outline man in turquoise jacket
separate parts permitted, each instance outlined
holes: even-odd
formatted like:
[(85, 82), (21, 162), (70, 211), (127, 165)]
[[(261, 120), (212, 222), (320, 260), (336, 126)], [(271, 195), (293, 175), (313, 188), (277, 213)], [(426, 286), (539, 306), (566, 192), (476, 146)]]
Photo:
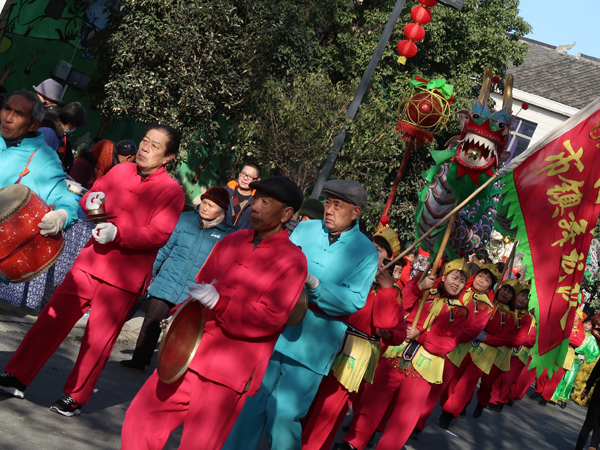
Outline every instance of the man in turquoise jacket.
[(27, 91), (17, 91), (7, 99), (0, 113), (0, 159), (2, 166), (0, 173), (0, 189), (18, 183), (29, 187), (49, 205), (54, 205), (54, 210), (46, 214), (39, 225), (42, 235), (53, 235), (76, 222), (78, 204), (68, 190), (65, 179), (66, 175), (56, 152), (46, 145), (43, 135), (37, 131), (41, 124), (45, 109), (37, 95)]
[(326, 196), (324, 221), (313, 220), (300, 223), (290, 237), (291, 241), (301, 247), (307, 258), (309, 271), (306, 286), (308, 291), (309, 307), (305, 318), (299, 325), (285, 329), (276, 345), (260, 389), (254, 397), (248, 399), (223, 449), (228, 450), (251, 450), (257, 448), (262, 432), (266, 429), (271, 449), (282, 450), (301, 450), (301, 430), (300, 419), (306, 415), (323, 377), (328, 373), (334, 358), (343, 341), (347, 325), (334, 317), (353, 314), (365, 305), (368, 293), (377, 272), (378, 254), (373, 244), (359, 229), (357, 220), (367, 201), (367, 193), (358, 183), (348, 180), (330, 180), (323, 185), (323, 192)]

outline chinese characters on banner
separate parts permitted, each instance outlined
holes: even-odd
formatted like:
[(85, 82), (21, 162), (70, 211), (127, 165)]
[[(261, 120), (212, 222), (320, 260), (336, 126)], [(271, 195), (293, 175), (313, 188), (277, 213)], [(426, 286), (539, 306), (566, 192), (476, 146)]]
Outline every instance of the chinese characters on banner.
[[(514, 185), (517, 193), (529, 244), (534, 274), (534, 286), (537, 296), (536, 318), (538, 323), (537, 356), (551, 355), (556, 368), (561, 367), (567, 351), (567, 345), (573, 322), (589, 248), (600, 210), (600, 140), (592, 132), (600, 123), (600, 102), (597, 108), (577, 124), (529, 155), (513, 172)], [(545, 365), (551, 374), (552, 364), (548, 368), (548, 356)], [(535, 360), (533, 366), (538, 366)]]

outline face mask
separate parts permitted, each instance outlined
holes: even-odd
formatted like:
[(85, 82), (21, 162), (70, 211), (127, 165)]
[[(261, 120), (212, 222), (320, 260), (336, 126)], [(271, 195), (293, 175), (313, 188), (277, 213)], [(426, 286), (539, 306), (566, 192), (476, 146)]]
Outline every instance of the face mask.
[(65, 135), (69, 135), (71, 134), (76, 130), (65, 129), (65, 132), (64, 130)]

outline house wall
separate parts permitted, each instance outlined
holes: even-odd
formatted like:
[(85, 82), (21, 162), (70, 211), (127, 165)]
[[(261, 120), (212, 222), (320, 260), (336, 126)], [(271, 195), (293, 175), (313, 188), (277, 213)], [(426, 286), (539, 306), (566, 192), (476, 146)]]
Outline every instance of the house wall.
[[(580, 110), (544, 98), (539, 96), (515, 89), (513, 91), (513, 112), (515, 116), (531, 122), (536, 123), (537, 126), (530, 143), (534, 144), (559, 125), (574, 114)], [(503, 100), (501, 95), (496, 93), (491, 93), (490, 95), (496, 103), (496, 109), (501, 109), (503, 106)], [(522, 109), (522, 102), (528, 103), (530, 107), (526, 110)]]

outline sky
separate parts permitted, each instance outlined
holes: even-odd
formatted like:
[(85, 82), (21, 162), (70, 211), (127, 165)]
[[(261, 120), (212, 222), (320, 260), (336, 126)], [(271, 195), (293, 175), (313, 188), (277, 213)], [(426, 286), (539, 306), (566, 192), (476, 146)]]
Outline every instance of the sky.
[(575, 55), (580, 53), (600, 59), (600, 0), (520, 0), (520, 14), (533, 28), (533, 32), (525, 37), (555, 46), (577, 43), (568, 53)]

